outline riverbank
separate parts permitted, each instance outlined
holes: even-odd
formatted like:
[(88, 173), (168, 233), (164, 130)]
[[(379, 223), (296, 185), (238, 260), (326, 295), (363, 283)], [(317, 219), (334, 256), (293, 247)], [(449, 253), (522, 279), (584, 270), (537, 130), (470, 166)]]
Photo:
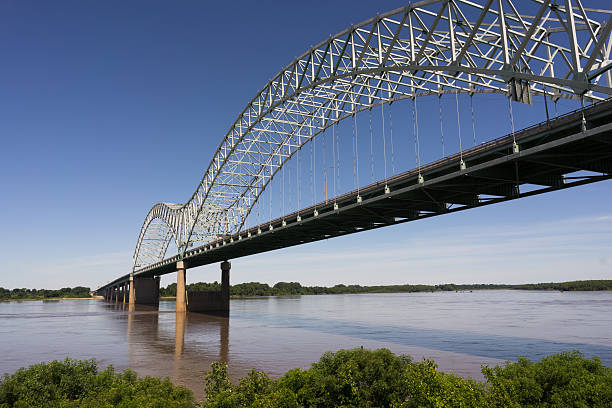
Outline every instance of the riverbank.
[(578, 352), (565, 352), (545, 357), (539, 363), (520, 358), (518, 363), (507, 363), (503, 366), (482, 367), (485, 381), (476, 381), (438, 371), (432, 359), (415, 362), (408, 356), (396, 355), (384, 348), (373, 351), (361, 348), (326, 353), (308, 369), (290, 370), (277, 379), (270, 378), (266, 373), (254, 370), (236, 384), (231, 384), (226, 363), (213, 363), (205, 378), (206, 386), (206, 399), (197, 403), (192, 392), (165, 379), (149, 377), (139, 378), (132, 372), (116, 373), (111, 366), (101, 372), (94, 360), (81, 361), (69, 360), (37, 364), (0, 379), (0, 406), (71, 406), (75, 403), (88, 407), (117, 406), (134, 406), (145, 407), (164, 406), (213, 408), (220, 407), (268, 406), (273, 407), (338, 406), (421, 407), (473, 407), (490, 408), (504, 406), (558, 406), (561, 400), (564, 406), (584, 406), (603, 407), (612, 405), (610, 386), (612, 382), (612, 369), (602, 365), (598, 358), (586, 359)]
[(92, 296), (88, 297), (72, 297), (50, 298), (26, 298), (4, 299), (0, 299), (0, 302), (9, 302), (32, 301), (50, 301), (73, 300), (81, 300), (104, 299), (104, 296)]
[(11, 290), (0, 287), (0, 300), (53, 300), (76, 299), (92, 299), (91, 291), (89, 287), (78, 286), (73, 288), (67, 287), (59, 289), (39, 289), (15, 288)]
[[(298, 282), (279, 282), (271, 286), (265, 283), (253, 282), (230, 285), (230, 296), (234, 298), (258, 296), (307, 295), (334, 294), (399, 293), (442, 292), (461, 292), (477, 290), (508, 290), (561, 291), (605, 291), (612, 290), (612, 280), (584, 280), (582, 281), (574, 281), (554, 283), (519, 284), (453, 284), (427, 285), (386, 285), (368, 286), (339, 284), (331, 287), (319, 286), (303, 286)], [(220, 284), (216, 282), (212, 283), (199, 282), (187, 285), (187, 291), (209, 291), (220, 290)], [(174, 299), (176, 295), (176, 284), (174, 283), (160, 289), (161, 298), (168, 299)]]

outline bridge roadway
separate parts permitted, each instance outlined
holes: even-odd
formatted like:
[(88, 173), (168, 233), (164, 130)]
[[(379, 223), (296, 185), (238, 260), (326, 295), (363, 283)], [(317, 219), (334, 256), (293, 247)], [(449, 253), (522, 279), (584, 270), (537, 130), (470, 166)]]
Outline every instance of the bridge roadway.
[[(282, 217), (186, 251), (181, 260), (190, 268), (269, 251), (444, 214), (600, 181), (612, 178), (612, 98), (602, 102), (516, 132), (480, 145), (421, 167), (403, 173)], [(175, 272), (181, 257), (177, 255), (134, 271), (134, 277), (153, 277)], [(98, 294), (108, 287), (116, 287), (129, 281), (131, 274), (126, 274), (98, 288)], [(586, 131), (583, 127), (582, 111), (586, 120)]]

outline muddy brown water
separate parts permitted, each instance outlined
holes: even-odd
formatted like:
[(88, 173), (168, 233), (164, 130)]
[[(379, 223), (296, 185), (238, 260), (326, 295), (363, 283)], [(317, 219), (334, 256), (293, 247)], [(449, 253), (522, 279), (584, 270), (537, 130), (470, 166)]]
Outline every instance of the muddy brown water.
[(519, 355), (534, 359), (563, 350), (580, 350), (587, 356), (598, 355), (606, 365), (612, 365), (612, 292), (555, 292), (495, 290), (490, 291), (421, 293), (297, 296), (232, 299), (230, 317), (221, 317), (198, 314), (176, 315), (173, 301), (161, 301), (159, 310), (145, 307), (129, 312), (122, 305), (110, 304), (101, 300), (79, 300), (0, 302), (0, 373), (12, 373), (20, 367), (67, 357), (82, 359), (96, 358), (102, 367), (111, 364), (118, 369), (132, 369), (142, 375), (168, 376), (176, 383), (190, 387), (201, 399), (204, 387), (204, 377), (213, 361), (228, 362), (231, 379), (236, 380), (255, 368), (277, 377), (292, 367), (307, 368), (326, 351), (364, 346), (372, 349), (385, 347), (396, 353), (411, 355), (414, 359), (433, 358), (442, 370), (481, 379), (480, 364), (493, 365), (516, 359)]

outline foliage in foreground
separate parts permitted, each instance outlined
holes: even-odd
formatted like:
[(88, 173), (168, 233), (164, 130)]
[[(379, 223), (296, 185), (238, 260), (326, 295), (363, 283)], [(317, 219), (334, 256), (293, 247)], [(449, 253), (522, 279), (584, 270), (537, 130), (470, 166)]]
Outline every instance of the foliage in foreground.
[(372, 351), (357, 349), (327, 353), (308, 370), (294, 369), (275, 381), (263, 373), (254, 370), (235, 385), (230, 384), (225, 364), (215, 363), (207, 376), (207, 399), (202, 405), (209, 408), (254, 407), (387, 407), (403, 408), (422, 407), (448, 408), (481, 407), (486, 408), (543, 407), (593, 407), (602, 408), (612, 406), (612, 369), (602, 365), (599, 359), (586, 360), (579, 352), (555, 354), (535, 363), (523, 358), (517, 362), (494, 368), (482, 367), (487, 382), (480, 382), (437, 371), (437, 366), (430, 360), (415, 362), (404, 356), (396, 356), (386, 349)]
[(535, 363), (521, 357), (518, 362), (492, 368), (482, 367), (486, 382), (479, 382), (439, 371), (432, 360), (413, 362), (408, 356), (397, 356), (385, 349), (374, 350), (355, 349), (326, 353), (307, 370), (294, 369), (277, 379), (272, 379), (262, 372), (254, 370), (237, 384), (230, 383), (225, 363), (214, 363), (206, 378), (207, 399), (197, 405), (190, 391), (173, 385), (168, 381), (149, 377), (139, 378), (131, 371), (116, 374), (111, 366), (100, 373), (94, 360), (82, 361), (70, 360), (32, 365), (0, 380), (0, 408), (17, 407), (199, 407), (210, 408), (257, 407), (281, 408), (302, 407), (382, 407), (405, 408), (420, 407), (443, 408), (512, 408), (527, 407), (540, 408), (583, 407), (606, 408), (612, 406), (612, 368), (603, 366), (598, 358), (586, 359), (578, 352), (555, 354)]
[(117, 374), (111, 366), (99, 372), (95, 360), (80, 361), (67, 359), (62, 362), (55, 361), (33, 365), (26, 369), (22, 368), (11, 376), (5, 375), (0, 382), (0, 408), (17, 407), (77, 407), (84, 408), (113, 407), (130, 408), (165, 407), (172, 408), (195, 407), (192, 392), (182, 387), (174, 386), (169, 380), (150, 377), (138, 378), (134, 372), (130, 370)]

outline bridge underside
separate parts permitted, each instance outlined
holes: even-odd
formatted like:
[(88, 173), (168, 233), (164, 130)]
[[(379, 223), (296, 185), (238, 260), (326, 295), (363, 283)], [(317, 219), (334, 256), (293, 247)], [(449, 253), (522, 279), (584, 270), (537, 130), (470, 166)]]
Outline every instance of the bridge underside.
[[(583, 127), (582, 111), (575, 112), (504, 137), (438, 161), (366, 187), (250, 229), (187, 251), (183, 259), (190, 268), (287, 247), (467, 209), (608, 179), (612, 178), (612, 99), (585, 109), (586, 131)], [(174, 272), (180, 257), (176, 256), (136, 271), (135, 276), (157, 276)], [(115, 285), (129, 279), (128, 274), (107, 285)]]

